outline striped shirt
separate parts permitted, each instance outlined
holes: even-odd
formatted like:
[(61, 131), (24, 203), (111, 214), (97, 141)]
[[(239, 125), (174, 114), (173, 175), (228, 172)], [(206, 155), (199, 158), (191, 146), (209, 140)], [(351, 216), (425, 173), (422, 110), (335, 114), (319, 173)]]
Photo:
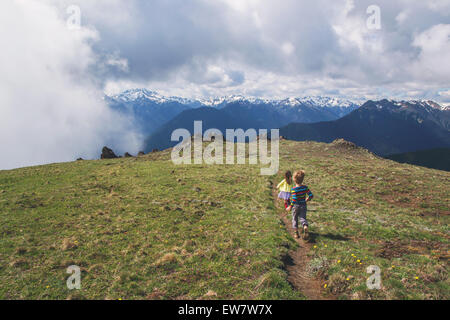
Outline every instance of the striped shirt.
[(312, 193), (307, 186), (303, 185), (298, 187), (293, 187), (291, 191), (291, 203), (292, 205), (305, 204), (306, 202), (306, 196), (308, 196), (310, 200), (311, 199), (313, 198), (313, 194)]

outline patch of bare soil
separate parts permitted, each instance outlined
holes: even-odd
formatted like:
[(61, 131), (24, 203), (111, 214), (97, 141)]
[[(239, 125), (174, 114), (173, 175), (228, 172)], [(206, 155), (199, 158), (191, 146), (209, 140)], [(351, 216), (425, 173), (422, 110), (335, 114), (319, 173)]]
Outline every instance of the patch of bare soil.
[[(323, 291), (323, 285), (321, 280), (311, 275), (308, 271), (308, 266), (311, 259), (308, 254), (314, 244), (309, 240), (297, 239), (299, 247), (291, 251), (288, 256), (284, 258), (285, 268), (287, 270), (289, 283), (309, 300), (334, 300), (334, 296), (326, 295)], [(290, 216), (285, 210), (281, 218), (290, 234), (294, 237), (294, 233), (291, 224)], [(276, 207), (284, 210), (284, 206), (277, 200), (277, 196), (274, 189), (274, 199)]]
[[(412, 191), (408, 193), (404, 192), (400, 192), (396, 191), (394, 194), (394, 192), (386, 195), (380, 193), (379, 195), (382, 199), (390, 204), (403, 208), (420, 208), (423, 204), (427, 207), (432, 207), (433, 205), (431, 196), (422, 197), (418, 197), (412, 193), (415, 193)], [(450, 213), (450, 211), (446, 210), (426, 211), (425, 210), (417, 215), (424, 217), (434, 217), (438, 218), (442, 216), (448, 216)]]
[(440, 211), (430, 212), (423, 212), (419, 214), (419, 216), (424, 217), (433, 217), (438, 218), (444, 216), (448, 216), (450, 215), (450, 211), (442, 211), (438, 210)]
[(426, 241), (413, 240), (409, 241), (392, 241), (384, 242), (381, 246), (376, 253), (377, 256), (389, 259), (392, 258), (399, 258), (407, 254), (435, 254), (441, 260), (447, 261), (449, 256), (448, 246), (444, 243), (432, 241)]

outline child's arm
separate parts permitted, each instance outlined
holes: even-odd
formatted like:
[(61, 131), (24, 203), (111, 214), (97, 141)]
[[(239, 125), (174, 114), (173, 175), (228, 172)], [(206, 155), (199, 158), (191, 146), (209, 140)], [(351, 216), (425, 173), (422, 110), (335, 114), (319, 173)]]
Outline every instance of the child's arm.
[(308, 198), (306, 201), (308, 202), (312, 200), (314, 196), (312, 192), (311, 192), (309, 188), (308, 188), (307, 192)]
[(285, 181), (284, 179), (283, 181), (282, 181), (277, 185), (277, 189), (281, 189), (280, 188), (283, 184)]
[(292, 199), (292, 195), (291, 193), (291, 198), (289, 200), (289, 205), (286, 209), (286, 211), (290, 212), (293, 206)]

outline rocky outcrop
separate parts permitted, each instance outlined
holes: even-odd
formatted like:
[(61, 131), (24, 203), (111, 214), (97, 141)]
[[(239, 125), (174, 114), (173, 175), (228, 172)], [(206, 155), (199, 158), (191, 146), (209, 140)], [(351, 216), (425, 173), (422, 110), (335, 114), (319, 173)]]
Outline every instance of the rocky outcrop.
[(114, 151), (109, 148), (105, 146), (102, 150), (101, 159), (114, 159), (118, 158)]
[(355, 144), (351, 142), (347, 141), (343, 139), (337, 139), (331, 143), (333, 147), (344, 149), (351, 150), (359, 149), (359, 147)]

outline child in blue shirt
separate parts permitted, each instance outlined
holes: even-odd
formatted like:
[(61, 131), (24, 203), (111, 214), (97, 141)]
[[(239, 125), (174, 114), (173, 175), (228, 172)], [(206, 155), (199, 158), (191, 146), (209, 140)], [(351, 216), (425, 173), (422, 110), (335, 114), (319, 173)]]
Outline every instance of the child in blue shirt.
[(306, 215), (307, 213), (307, 203), (313, 199), (313, 195), (308, 186), (303, 184), (305, 176), (305, 171), (299, 171), (294, 174), (293, 178), (295, 185), (291, 191), (291, 202), (289, 206), (286, 210), (288, 211), (292, 211), (292, 221), (293, 227), (295, 231), (295, 238), (299, 239), (298, 224), (299, 218), (303, 229), (303, 237), (306, 239), (308, 236), (308, 228), (309, 226)]

